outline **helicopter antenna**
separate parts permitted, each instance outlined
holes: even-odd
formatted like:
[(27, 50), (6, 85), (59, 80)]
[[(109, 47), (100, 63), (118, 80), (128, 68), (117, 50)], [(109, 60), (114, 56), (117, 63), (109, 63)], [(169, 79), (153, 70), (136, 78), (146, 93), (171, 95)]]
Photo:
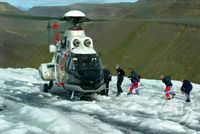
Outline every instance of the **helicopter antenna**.
[(50, 21), (49, 19), (47, 27), (48, 33), (48, 44), (50, 44), (50, 34), (51, 26)]

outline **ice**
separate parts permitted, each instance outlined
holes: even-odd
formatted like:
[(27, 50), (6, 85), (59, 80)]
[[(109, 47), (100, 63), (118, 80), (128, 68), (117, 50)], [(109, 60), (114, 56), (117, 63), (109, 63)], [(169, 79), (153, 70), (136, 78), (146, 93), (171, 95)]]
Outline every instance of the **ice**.
[[(42, 108), (35, 108), (28, 106), (24, 106), (19, 111), (18, 115), (25, 117), (27, 119), (28, 119), (37, 124), (44, 125), (47, 129), (49, 132), (56, 133), (76, 133), (80, 134), (94, 133), (107, 133), (111, 132), (120, 133), (116, 130), (112, 129), (112, 127), (106, 124), (104, 124), (99, 121), (88, 115), (76, 114), (78, 113), (68, 115), (68, 113), (67, 112), (62, 114), (59, 112), (55, 110), (53, 110)], [(100, 130), (101, 130), (101, 132), (97, 132)]]
[(20, 134), (35, 133), (44, 133), (45, 134), (45, 132), (39, 128), (35, 127), (36, 126), (31, 126), (21, 123), (15, 123), (17, 124), (13, 124), (12, 126), (13, 127), (3, 133), (6, 134)]
[(11, 125), (12, 124), (2, 119), (1, 115), (0, 117), (0, 131), (4, 129), (6, 129), (10, 127)]
[(185, 96), (180, 92), (181, 82), (176, 80), (172, 81), (174, 86), (173, 90), (176, 94), (175, 98), (169, 101), (165, 101), (165, 95), (163, 91), (165, 87), (163, 83), (159, 80), (153, 80), (141, 79), (139, 85), (140, 91), (140, 95), (127, 95), (131, 81), (127, 78), (125, 78), (122, 84), (123, 92), (119, 97), (116, 97), (117, 90), (116, 83), (116, 77), (113, 77), (110, 86), (109, 97), (104, 96), (94, 95), (95, 101), (71, 101), (62, 97), (66, 92), (62, 94), (61, 89), (54, 89), (59, 94), (43, 93), (40, 89), (44, 83), (40, 78), (37, 69), (26, 68), (24, 69), (16, 69), (8, 68), (6, 69), (0, 69), (0, 133), (7, 134), (12, 134), (16, 133), (18, 134), (37, 133), (48, 134), (50, 133), (63, 134), (121, 134), (125, 133), (129, 134), (153, 134), (157, 133), (162, 134), (200, 134), (200, 107), (199, 103), (200, 99), (200, 85), (193, 83), (193, 88), (191, 95), (192, 100), (191, 103), (185, 103)]
[(141, 123), (140, 126), (141, 127), (151, 131), (154, 130), (154, 132), (158, 132), (167, 131), (173, 133), (180, 132), (184, 133), (182, 132), (185, 132), (184, 127), (179, 124), (174, 122), (168, 121), (157, 119), (147, 119)]
[(0, 69), (0, 72), (1, 76), (0, 81), (13, 81), (17, 80), (18, 81), (27, 82), (29, 86), (30, 84), (32, 85), (34, 83), (39, 83), (41, 81), (38, 74), (38, 71), (35, 69), (28, 68), (24, 69), (15, 69), (10, 68), (6, 69)]

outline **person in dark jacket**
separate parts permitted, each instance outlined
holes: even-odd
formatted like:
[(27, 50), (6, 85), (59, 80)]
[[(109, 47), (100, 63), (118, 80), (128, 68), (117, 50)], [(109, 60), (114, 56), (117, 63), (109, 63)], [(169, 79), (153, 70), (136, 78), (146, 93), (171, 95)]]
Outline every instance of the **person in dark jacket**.
[(166, 94), (166, 100), (170, 100), (170, 95), (171, 95), (173, 99), (175, 95), (175, 93), (173, 92), (169, 90), (171, 90), (173, 85), (171, 81), (171, 76), (165, 76), (161, 75), (160, 78), (165, 85), (166, 85), (166, 89), (164, 91)]
[(135, 94), (139, 95), (139, 92), (138, 83), (140, 80), (141, 76), (134, 70), (132, 70), (134, 69), (129, 67), (129, 70), (131, 74), (129, 74), (131, 75), (127, 77), (131, 80), (131, 83), (129, 91), (127, 94), (128, 95), (132, 94), (132, 91), (134, 87), (136, 89), (136, 93)]
[(108, 68), (104, 67), (103, 71), (104, 77), (104, 82), (106, 85), (106, 89), (102, 91), (101, 90), (101, 95), (105, 95), (108, 96), (109, 88), (109, 82), (111, 81), (112, 77), (111, 72)]
[(186, 102), (190, 102), (190, 100), (191, 102), (190, 93), (193, 87), (190, 81), (188, 80), (182, 80), (183, 83), (181, 87), (181, 91), (184, 95), (185, 93), (186, 98), (187, 96)]
[(116, 65), (116, 69), (118, 77), (117, 75), (117, 96), (119, 96), (123, 91), (121, 87), (121, 85), (124, 79), (125, 73), (125, 72), (122, 68), (121, 69), (119, 65)]

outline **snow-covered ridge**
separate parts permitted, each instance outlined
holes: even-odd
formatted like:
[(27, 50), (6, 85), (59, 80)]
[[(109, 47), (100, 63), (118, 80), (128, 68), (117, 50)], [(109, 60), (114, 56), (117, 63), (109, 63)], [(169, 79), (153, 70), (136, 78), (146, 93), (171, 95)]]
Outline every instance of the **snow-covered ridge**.
[[(40, 88), (44, 82), (39, 77), (38, 70), (29, 68), (23, 69), (15, 69), (9, 68), (7, 69), (0, 69), (0, 133), (12, 134), (17, 133), (17, 134), (38, 133), (47, 134), (51, 133), (62, 134), (119, 134), (127, 133), (134, 134), (156, 134), (154, 133), (163, 134), (177, 134), (200, 134), (200, 85), (197, 84), (193, 84), (193, 89), (191, 93), (192, 102), (186, 104), (184, 96), (180, 92), (181, 82), (177, 81), (173, 81), (175, 93), (178, 95), (172, 100), (166, 102), (164, 92), (163, 94), (164, 84), (159, 80), (150, 80), (142, 79), (139, 85), (141, 95), (126, 95), (129, 89), (130, 81), (126, 78), (122, 85), (124, 92), (121, 96), (116, 97), (116, 77), (113, 77), (110, 87), (109, 97), (95, 95), (96, 101), (91, 102), (83, 101), (70, 101), (62, 97), (67, 92), (62, 91), (63, 94), (53, 95), (49, 93), (47, 94), (40, 91)], [(57, 90), (61, 91), (62, 89), (58, 88)]]

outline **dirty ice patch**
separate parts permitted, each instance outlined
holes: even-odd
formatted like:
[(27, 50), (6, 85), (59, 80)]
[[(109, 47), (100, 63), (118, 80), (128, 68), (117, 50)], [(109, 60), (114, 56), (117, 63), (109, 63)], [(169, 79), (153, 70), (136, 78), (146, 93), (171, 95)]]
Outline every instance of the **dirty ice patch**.
[(93, 114), (91, 115), (95, 114), (100, 115), (98, 114), (103, 115), (109, 114), (107, 110), (105, 110), (98, 104), (96, 104), (96, 102), (78, 101), (80, 102), (63, 101), (59, 101), (54, 103), (52, 103), (56, 106), (64, 108), (72, 111), (77, 112), (88, 114)]
[(22, 116), (26, 119), (30, 120), (29, 123), (31, 120), (31, 123), (40, 125), (47, 129), (49, 132), (54, 133), (64, 133), (79, 134), (83, 134), (94, 133), (98, 134), (105, 133), (103, 134), (111, 133), (120, 134), (122, 133), (111, 126), (104, 123), (100, 121), (95, 119), (94, 117), (87, 115), (83, 115), (79, 113), (70, 113), (70, 114), (67, 112), (59, 112), (55, 110), (43, 108), (36, 108), (28, 106), (24, 106), (24, 107), (20, 109), (18, 114)]
[(148, 119), (144, 120), (143, 122), (141, 122), (139, 127), (141, 127), (143, 129), (148, 130), (152, 132), (158, 133), (159, 132), (165, 132), (167, 129), (167, 132), (175, 133), (179, 132), (178, 133), (182, 132), (181, 133), (185, 132), (184, 128), (180, 124), (173, 122), (165, 120), (155, 119)]
[(2, 110), (6, 109), (6, 106), (4, 98), (3, 99), (0, 95), (0, 111), (4, 111)]

